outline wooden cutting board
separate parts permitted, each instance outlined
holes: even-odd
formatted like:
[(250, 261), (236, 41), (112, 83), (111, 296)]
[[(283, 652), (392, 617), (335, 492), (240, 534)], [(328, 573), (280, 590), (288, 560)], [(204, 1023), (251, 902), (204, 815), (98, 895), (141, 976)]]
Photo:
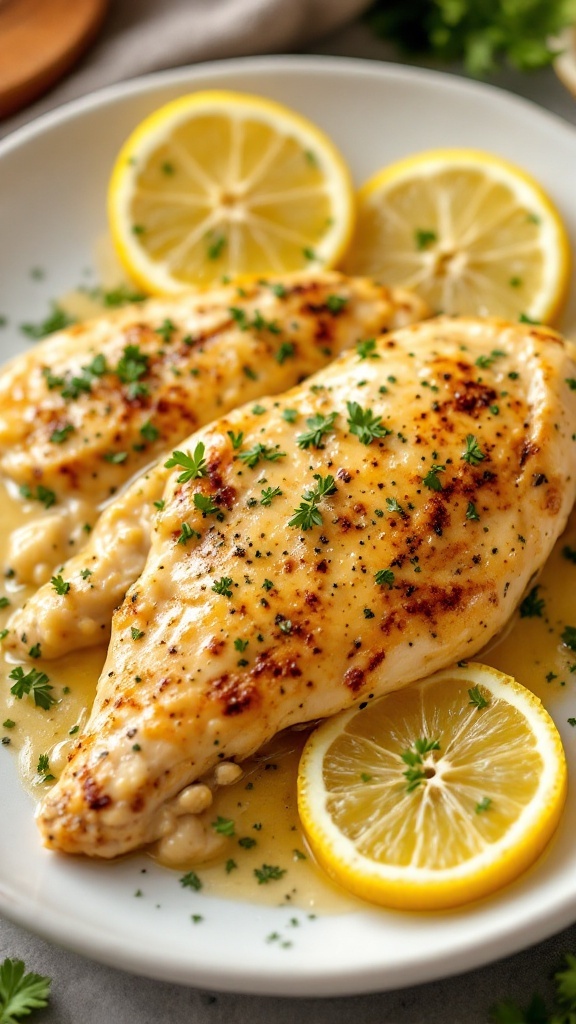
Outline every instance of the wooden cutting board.
[(104, 16), (108, 0), (0, 0), (0, 117), (5, 117), (29, 103), (46, 91), (71, 68), (95, 36)]

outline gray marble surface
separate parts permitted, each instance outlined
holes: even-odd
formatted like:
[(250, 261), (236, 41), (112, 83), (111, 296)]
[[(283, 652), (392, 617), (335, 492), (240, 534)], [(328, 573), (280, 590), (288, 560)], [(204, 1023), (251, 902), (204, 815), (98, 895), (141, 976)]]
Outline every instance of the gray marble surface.
[[(550, 996), (550, 975), (560, 962), (563, 952), (576, 951), (576, 925), (525, 951), (472, 972), (408, 989), (347, 998), (301, 999), (262, 997), (206, 992), (142, 978), (95, 963), (42, 940), (6, 920), (0, 919), (0, 961), (6, 956), (24, 959), (28, 968), (53, 977), (52, 999), (49, 1008), (36, 1014), (33, 1020), (39, 1024), (230, 1024), (293, 1024), (347, 1024), (350, 1020), (362, 1024), (487, 1024), (491, 1005), (501, 998), (512, 998), (525, 1005), (534, 991)], [(509, 72), (501, 73), (493, 83), (524, 96), (576, 125), (576, 102), (558, 82), (552, 70), (526, 76)], [(324, 40), (310, 52), (389, 60), (393, 57), (389, 47), (373, 38), (363, 24), (357, 23)], [(2, 823), (2, 841), (9, 841), (7, 823)]]

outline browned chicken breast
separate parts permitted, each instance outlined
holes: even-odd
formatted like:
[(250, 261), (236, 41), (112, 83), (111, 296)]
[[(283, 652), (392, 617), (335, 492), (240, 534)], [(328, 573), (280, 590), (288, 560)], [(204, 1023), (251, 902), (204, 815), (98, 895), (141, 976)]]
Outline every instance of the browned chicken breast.
[(63, 330), (10, 362), (0, 375), (0, 471), (18, 486), (25, 499), (49, 510), (38, 523), (29, 524), (15, 535), (9, 561), (21, 581), (39, 583), (50, 577), (53, 568), (78, 547), (84, 525), (95, 521), (97, 508), (159, 454), (203, 424), (244, 402), (289, 388), (359, 340), (426, 316), (425, 303), (404, 290), (389, 290), (372, 282), (327, 272), (314, 275), (286, 277), (248, 285), (148, 301)]
[[(162, 302), (162, 313), (179, 310), (179, 336), (196, 324), (196, 345), (175, 341), (170, 360), (179, 352), (179, 378), (170, 375), (170, 366), (162, 362), (143, 399), (145, 410), (131, 400), (117, 374), (105, 375), (71, 404), (90, 435), (90, 442), (82, 445), (79, 426), (62, 444), (46, 443), (45, 426), (32, 420), (33, 405), (27, 405), (28, 430), (14, 450), (5, 449), (0, 464), (10, 473), (34, 474), (31, 451), (36, 452), (42, 472), (38, 479), (57, 487), (61, 471), (67, 488), (72, 465), (81, 491), (95, 488), (98, 501), (169, 442), (176, 444), (193, 424), (204, 424), (242, 402), (287, 389), (345, 349), (378, 333), (423, 318), (428, 311), (418, 298), (400, 290), (390, 291), (364, 279), (347, 279), (333, 272), (310, 278), (252, 286), (243, 297), (228, 289), (205, 298), (199, 309), (197, 297)], [(165, 457), (106, 506), (86, 544), (83, 525), (90, 516), (85, 499), (68, 501), (78, 527), (70, 533), (70, 516), (62, 516), (61, 508), (15, 532), (8, 561), (22, 582), (45, 583), (12, 620), (4, 647), (25, 654), (32, 643), (40, 643), (46, 659), (109, 639), (112, 613), (142, 570), (150, 542), (150, 521), (169, 474), (164, 465)], [(98, 385), (114, 397), (107, 429), (129, 432), (118, 444), (131, 455), (121, 462), (106, 460), (106, 435), (98, 410)], [(74, 338), (49, 341), (37, 349), (36, 386), (46, 391), (45, 363), (53, 364), (52, 348), (66, 350), (72, 358)], [(154, 352), (159, 342), (150, 324), (159, 321), (158, 299), (137, 310), (149, 326), (141, 328), (150, 346), (150, 362), (168, 359)], [(63, 602), (49, 581), (55, 567), (74, 583), (69, 601)], [(75, 328), (86, 341), (101, 323)], [(106, 360), (111, 365), (112, 324), (105, 320), (109, 336)], [(52, 400), (66, 408), (61, 388)], [(0, 377), (0, 403), (9, 408)], [(76, 554), (65, 560), (71, 545)], [(205, 319), (214, 321), (208, 333)], [(26, 460), (23, 467), (18, 460), (23, 452)]]
[(490, 320), (440, 318), (394, 332), (349, 353), (279, 399), (247, 405), (194, 434), (181, 445), (155, 521), (147, 564), (114, 617), (112, 636), (92, 715), (62, 774), (39, 808), (38, 824), (47, 847), (109, 858), (182, 829), (196, 807), (194, 783), (209, 776), (220, 761), (242, 761), (284, 728), (334, 714), (477, 652), (505, 623), (564, 526), (576, 492), (576, 395), (565, 381), (576, 377), (576, 368), (561, 337), (545, 328)]

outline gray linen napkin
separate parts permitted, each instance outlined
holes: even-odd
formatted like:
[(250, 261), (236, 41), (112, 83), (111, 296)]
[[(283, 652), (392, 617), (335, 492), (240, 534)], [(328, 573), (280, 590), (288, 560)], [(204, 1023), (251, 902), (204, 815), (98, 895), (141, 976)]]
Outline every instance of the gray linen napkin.
[(111, 0), (110, 7), (98, 39), (79, 65), (60, 83), (41, 99), (12, 117), (0, 122), (0, 136), (5, 134), (49, 109), (101, 87), (149, 72), (206, 60), (263, 53), (294, 51), (332, 31), (353, 18), (368, 6), (369, 0)]

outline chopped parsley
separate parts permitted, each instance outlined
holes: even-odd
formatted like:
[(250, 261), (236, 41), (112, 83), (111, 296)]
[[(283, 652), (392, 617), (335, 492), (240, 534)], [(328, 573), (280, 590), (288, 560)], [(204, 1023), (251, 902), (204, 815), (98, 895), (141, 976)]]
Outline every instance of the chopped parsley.
[(478, 814), (485, 812), (489, 810), (492, 804), (492, 798), (484, 796), (481, 801), (476, 804), (475, 809), (475, 813)]
[(152, 443), (158, 439), (160, 435), (160, 431), (149, 418), (140, 428), (140, 433), (147, 442)]
[(356, 345), (356, 351), (360, 359), (360, 360), (371, 359), (379, 359), (380, 355), (376, 351), (376, 338), (370, 338), (368, 339), (359, 341)]
[(131, 398), (147, 393), (147, 387), (141, 384), (141, 378), (147, 374), (149, 366), (149, 356), (141, 351), (139, 346), (131, 345), (127, 345), (123, 350), (123, 354), (117, 365), (115, 372), (121, 382), (129, 385), (128, 392)]
[(466, 447), (461, 455), (461, 459), (465, 461), (470, 465), (475, 466), (485, 459), (486, 455), (482, 451), (476, 438), (472, 434), (468, 434), (466, 438)]
[(259, 884), (266, 884), (271, 881), (280, 879), (286, 874), (286, 869), (283, 869), (278, 866), (264, 864), (259, 868), (254, 869), (254, 874)]
[(283, 493), (279, 487), (270, 487), (261, 490), (262, 497), (260, 501), (261, 506), (269, 507), (271, 504), (274, 497), (281, 496)]
[(438, 474), (445, 471), (445, 465), (433, 464), (428, 472), (422, 481), (425, 486), (435, 491), (439, 492), (443, 490), (442, 484)]
[(416, 248), (420, 251), (425, 250), (430, 245), (438, 240), (437, 232), (431, 229), (423, 229), (419, 228), (414, 230), (414, 237)]
[(211, 826), (216, 833), (230, 837), (235, 835), (235, 824), (234, 820), (218, 815), (216, 820), (211, 823)]
[(310, 529), (314, 526), (322, 525), (322, 516), (317, 506), (322, 499), (332, 494), (336, 491), (333, 475), (328, 475), (324, 478), (319, 474), (314, 474), (314, 479), (318, 482), (314, 487), (303, 493), (301, 502), (288, 523), (292, 527), (298, 527), (305, 531)]
[(192, 538), (200, 539), (200, 534), (192, 528), (190, 526), (186, 521), (181, 524), (181, 529), (177, 541), (178, 544), (184, 545)]
[(39, 754), (36, 770), (39, 775), (43, 776), (42, 780), (43, 782), (54, 781), (56, 777), (50, 772), (49, 756), (47, 753)]
[(283, 342), (280, 346), (275, 355), (276, 361), (281, 365), (289, 358), (293, 357), (296, 351), (295, 346), (292, 342)]
[(74, 432), (76, 428), (71, 424), (67, 424), (62, 427), (54, 429), (51, 434), (49, 439), (51, 443), (60, 444), (65, 442), (69, 435)]
[[(224, 234), (211, 238), (207, 247), (207, 255), (210, 260), (216, 260), (221, 257), (227, 244), (227, 240)], [(209, 232), (209, 236), (213, 236), (213, 232)]]
[(402, 518), (406, 518), (406, 513), (404, 509), (397, 500), (396, 498), (391, 497), (387, 497), (386, 502), (388, 509), (389, 513), (395, 513), (399, 514)]
[(441, 749), (439, 741), (423, 737), (415, 740), (412, 747), (405, 750), (400, 754), (401, 759), (409, 767), (402, 773), (407, 781), (406, 792), (412, 792), (422, 783), (426, 780), (427, 776), (423, 759), (426, 754), (432, 751)]
[(56, 331), (62, 330), (75, 323), (75, 319), (69, 316), (58, 304), (54, 303), (50, 312), (44, 320), (37, 324), (25, 323), (20, 326), (22, 333), (32, 340), (38, 340)]
[(144, 631), (139, 630), (138, 627), (132, 626), (131, 629), (131, 636), (132, 640), (137, 640), (142, 639), (145, 635)]
[(487, 707), (490, 702), (483, 694), (478, 686), (468, 689), (469, 703), (479, 710)]
[(387, 585), (389, 589), (393, 589), (395, 577), (393, 571), (389, 569), (384, 569), (376, 572), (374, 577), (375, 581), (378, 585)]
[(335, 315), (339, 314), (346, 306), (349, 301), (347, 297), (332, 294), (327, 297), (325, 305), (330, 312)]
[(16, 666), (9, 674), (9, 678), (15, 681), (10, 691), (17, 699), (22, 699), (25, 694), (33, 697), (35, 705), (47, 711), (56, 702), (51, 693), (53, 689), (49, 682), (49, 677), (44, 673), (35, 669), (30, 669), (26, 674), (22, 666)]
[(193, 503), (195, 508), (202, 512), (203, 518), (211, 514), (224, 517), (218, 506), (214, 504), (209, 496), (197, 492), (193, 496)]
[(57, 594), (61, 596), (66, 595), (70, 591), (71, 585), (68, 581), (65, 581), (61, 575), (57, 575), (52, 577), (50, 581)]
[(185, 888), (187, 887), (197, 891), (201, 889), (203, 884), (201, 880), (194, 871), (190, 871), (179, 879), (181, 886)]
[(38, 485), (34, 491), (27, 485), (22, 485), (20, 488), (20, 493), (25, 499), (36, 500), (42, 503), (46, 509), (52, 507), (57, 501), (55, 492), (47, 488), (42, 485)]
[(215, 593), (229, 598), (232, 596), (232, 592), (231, 588), (234, 582), (232, 578), (223, 575), (219, 580), (215, 581), (211, 589)]
[(561, 639), (564, 645), (570, 649), (576, 652), (576, 627), (567, 625), (564, 629), (561, 635)]
[(545, 599), (537, 597), (540, 586), (536, 585), (528, 593), (519, 606), (520, 618), (538, 617), (542, 617), (545, 607)]
[(475, 504), (469, 500), (466, 512), (466, 519), (473, 521), (479, 521), (480, 517), (477, 511)]

